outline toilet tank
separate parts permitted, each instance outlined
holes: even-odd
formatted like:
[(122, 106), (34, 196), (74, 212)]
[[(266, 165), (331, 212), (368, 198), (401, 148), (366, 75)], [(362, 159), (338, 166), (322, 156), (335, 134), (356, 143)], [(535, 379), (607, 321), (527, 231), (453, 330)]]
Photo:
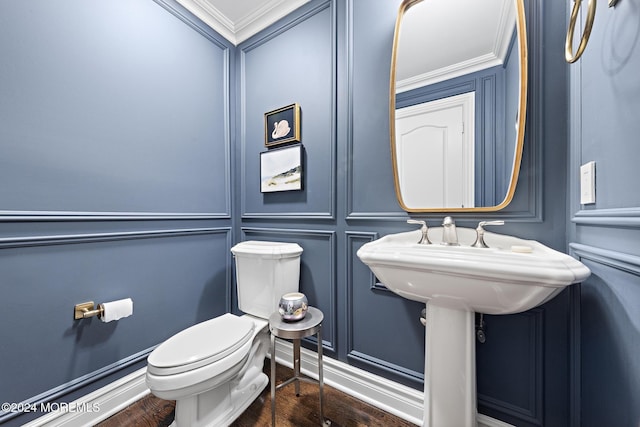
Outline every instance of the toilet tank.
[(277, 310), (279, 301), (282, 295), (292, 292), (298, 292), (299, 288), (300, 264), (300, 256), (303, 250), (298, 244), (292, 243), (257, 241), (246, 241), (237, 244), (231, 250), (235, 259), (238, 302), (239, 309), (245, 313), (266, 319)]

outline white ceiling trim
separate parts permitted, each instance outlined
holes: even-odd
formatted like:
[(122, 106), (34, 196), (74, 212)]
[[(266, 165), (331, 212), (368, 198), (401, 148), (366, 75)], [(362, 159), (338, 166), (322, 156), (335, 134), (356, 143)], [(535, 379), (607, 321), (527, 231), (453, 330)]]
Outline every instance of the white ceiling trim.
[(505, 2), (501, 11), (501, 17), (498, 26), (498, 32), (496, 36), (496, 44), (494, 51), (504, 64), (514, 33), (517, 37), (517, 30), (516, 23), (518, 18), (515, 7), (509, 7), (510, 3)]
[(177, 0), (179, 3), (210, 27), (216, 31), (226, 39), (237, 45), (235, 39), (235, 34), (233, 30), (233, 23), (215, 8), (207, 3), (202, 2), (198, 0)]
[(238, 0), (250, 6), (234, 20), (230, 18), (229, 14), (216, 5), (216, 0), (177, 0), (180, 4), (225, 38), (235, 45), (237, 45), (300, 7), (311, 0), (258, 0), (251, 2), (244, 0)]
[(396, 82), (396, 93), (404, 92), (421, 87), (431, 85), (443, 81), (477, 72), (495, 66), (502, 65), (503, 60), (494, 53), (490, 53), (479, 57), (473, 58), (467, 61), (455, 64), (432, 71)]
[[(426, 2), (417, 4), (411, 11), (416, 13), (406, 15), (403, 19), (403, 30), (413, 43), (402, 43), (404, 63), (406, 70), (416, 69), (412, 71), (400, 71), (399, 66), (396, 70), (396, 76), (406, 76), (396, 81), (396, 93), (402, 92), (433, 84), (472, 73), (503, 64), (509, 51), (513, 36), (516, 32), (516, 24), (517, 14), (514, 1), (498, 0), (486, 3), (489, 7), (482, 7), (474, 12), (458, 16), (460, 11), (450, 7), (448, 0), (432, 3), (432, 8), (426, 8)], [(467, 23), (466, 19), (493, 23), (489, 32), (485, 29), (477, 34), (472, 33), (477, 26)], [(464, 34), (462, 41), (448, 43), (445, 48), (440, 48), (441, 43), (440, 39)], [(481, 41), (475, 44), (481, 49), (460, 54), (458, 48), (468, 51), (469, 46), (464, 40)], [(477, 0), (469, 0), (468, 6), (477, 6)], [(433, 64), (447, 64), (434, 69)], [(467, 58), (463, 60), (450, 59), (461, 57)], [(434, 7), (442, 8), (434, 11)], [(482, 17), (479, 13), (486, 13)], [(396, 47), (401, 54), (401, 49)]]

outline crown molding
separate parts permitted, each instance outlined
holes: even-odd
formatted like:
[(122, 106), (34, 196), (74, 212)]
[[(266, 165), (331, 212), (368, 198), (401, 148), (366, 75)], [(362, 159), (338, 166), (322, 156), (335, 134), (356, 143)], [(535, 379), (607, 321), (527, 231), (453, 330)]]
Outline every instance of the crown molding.
[(295, 10), (311, 0), (274, 0), (255, 2), (255, 7), (251, 8), (248, 13), (234, 20), (229, 17), (214, 5), (215, 0), (177, 0), (180, 4), (221, 35), (235, 45), (237, 45)]

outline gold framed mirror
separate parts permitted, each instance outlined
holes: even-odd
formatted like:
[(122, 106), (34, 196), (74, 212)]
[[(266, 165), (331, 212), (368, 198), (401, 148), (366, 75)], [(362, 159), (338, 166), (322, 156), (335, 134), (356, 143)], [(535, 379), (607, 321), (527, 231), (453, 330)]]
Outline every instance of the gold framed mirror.
[(523, 151), (527, 96), (527, 45), (523, 0), (403, 0), (396, 19), (390, 74), (390, 129), (391, 153), (397, 200), (406, 212), (484, 212), (501, 210), (509, 204), (514, 196)]

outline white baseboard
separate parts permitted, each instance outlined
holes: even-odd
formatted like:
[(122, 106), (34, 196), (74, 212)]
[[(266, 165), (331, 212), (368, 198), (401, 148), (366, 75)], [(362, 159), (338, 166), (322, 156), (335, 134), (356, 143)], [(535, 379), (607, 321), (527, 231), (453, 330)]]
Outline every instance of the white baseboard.
[[(418, 425), (422, 425), (423, 397), (423, 392), (410, 388), (344, 363), (327, 357), (323, 357), (323, 379), (324, 383), (354, 397), (401, 418)], [(301, 372), (312, 378), (318, 379), (317, 371), (318, 365), (316, 353), (301, 347)], [(285, 366), (292, 367), (293, 345), (287, 341), (278, 340), (276, 347), (276, 361)]]
[[(423, 392), (397, 383), (328, 357), (323, 357), (323, 377), (324, 383), (356, 398), (417, 425), (422, 425)], [(25, 427), (90, 427), (117, 413), (150, 393), (145, 382), (146, 368), (142, 368), (67, 405), (62, 405), (51, 412), (25, 425)], [(301, 348), (301, 370), (305, 375), (317, 379), (317, 353)], [(278, 340), (276, 351), (276, 362), (292, 368), (292, 343)], [(478, 427), (513, 427), (511, 425), (478, 413)]]
[(24, 427), (91, 427), (117, 413), (150, 393), (145, 382), (146, 367), (134, 372), (72, 402), (62, 405), (51, 405), (51, 412), (25, 425)]
[[(370, 373), (337, 360), (324, 357), (323, 362), (323, 379), (324, 383), (354, 397), (421, 427), (423, 420), (424, 396), (422, 391), (411, 388)], [(301, 347), (301, 372), (310, 377), (317, 379), (317, 370), (318, 366), (317, 353)], [(289, 341), (278, 340), (276, 348), (276, 362), (289, 367), (293, 366), (292, 356), (293, 352), (293, 346)], [(501, 421), (482, 414), (477, 414), (477, 427), (515, 427)]]
[(515, 426), (499, 420), (490, 417), (482, 414), (477, 414), (477, 423), (478, 427), (515, 427)]

